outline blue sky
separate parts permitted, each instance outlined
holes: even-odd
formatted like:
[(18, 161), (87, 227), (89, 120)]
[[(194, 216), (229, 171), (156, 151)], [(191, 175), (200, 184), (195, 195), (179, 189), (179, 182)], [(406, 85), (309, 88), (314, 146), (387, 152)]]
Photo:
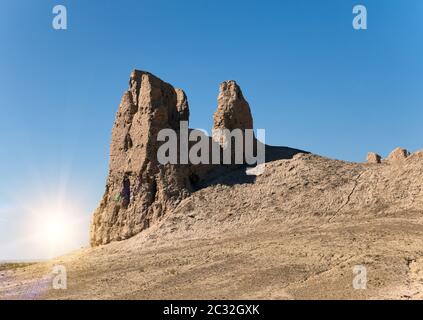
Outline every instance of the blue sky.
[[(266, 129), (266, 141), (271, 144), (292, 146), (334, 158), (352, 161), (363, 161), (368, 151), (375, 151), (385, 156), (398, 145), (414, 151), (422, 148), (423, 90), (423, 0), (356, 0), (290, 0), (283, 1), (187, 0), (183, 1), (131, 0), (10, 1), (1, 0), (0, 5), (0, 184), (0, 260), (48, 257), (45, 248), (31, 240), (33, 217), (29, 212), (59, 198), (76, 209), (73, 241), (63, 250), (73, 249), (87, 244), (89, 220), (103, 193), (108, 163), (108, 150), (112, 122), (131, 70), (136, 68), (152, 72), (164, 80), (187, 91), (191, 111), (191, 127), (210, 129), (219, 85), (223, 80), (234, 79), (239, 83), (252, 109), (255, 127)], [(352, 7), (357, 4), (366, 5), (368, 12), (368, 30), (358, 32), (352, 28)], [(68, 30), (57, 31), (52, 28), (52, 8), (58, 4), (66, 5), (68, 12)]]

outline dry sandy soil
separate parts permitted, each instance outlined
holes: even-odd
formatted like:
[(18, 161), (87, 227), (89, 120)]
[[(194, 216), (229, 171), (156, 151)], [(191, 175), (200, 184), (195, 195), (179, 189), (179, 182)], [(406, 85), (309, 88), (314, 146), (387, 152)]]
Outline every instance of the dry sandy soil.
[[(0, 270), (0, 299), (333, 299), (423, 299), (423, 153), (419, 152), (400, 163), (360, 164), (332, 160), (309, 154), (297, 154), (293, 159), (268, 162), (265, 174), (253, 179), (246, 177), (241, 169), (225, 177), (220, 177), (181, 202), (173, 213), (169, 214), (158, 224), (128, 240), (94, 248), (87, 248), (48, 262), (7, 270)], [(53, 265), (64, 265), (67, 270), (67, 290), (54, 290), (51, 285)], [(367, 289), (353, 289), (353, 269), (357, 264), (367, 267)]]

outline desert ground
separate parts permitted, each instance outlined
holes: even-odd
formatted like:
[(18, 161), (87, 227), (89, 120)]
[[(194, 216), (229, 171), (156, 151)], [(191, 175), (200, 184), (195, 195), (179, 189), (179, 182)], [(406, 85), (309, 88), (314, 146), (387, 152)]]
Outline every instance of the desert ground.
[[(267, 162), (265, 173), (252, 180), (245, 179), (245, 169), (241, 168), (227, 175), (217, 178), (182, 201), (173, 212), (167, 215), (158, 223), (130, 239), (92, 248), (88, 247), (47, 262), (10, 268), (0, 268), (0, 299), (419, 299), (423, 298), (423, 152), (418, 152), (400, 161), (383, 161), (379, 164), (352, 163), (329, 159), (315, 155), (299, 153), (291, 159), (283, 159)], [(67, 271), (67, 290), (56, 290), (52, 288), (53, 268), (57, 265), (64, 265)], [(366, 289), (353, 289), (354, 276), (353, 268), (358, 265), (364, 266), (367, 271)]]

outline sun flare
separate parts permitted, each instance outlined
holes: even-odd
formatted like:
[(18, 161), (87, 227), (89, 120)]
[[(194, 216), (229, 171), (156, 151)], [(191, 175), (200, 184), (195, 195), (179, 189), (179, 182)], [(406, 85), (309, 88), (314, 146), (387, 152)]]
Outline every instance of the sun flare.
[(32, 246), (38, 248), (45, 253), (46, 256), (53, 257), (64, 253), (71, 249), (75, 240), (79, 236), (78, 229), (78, 224), (79, 222), (77, 218), (80, 213), (81, 212), (74, 207), (59, 200), (58, 203), (52, 203), (48, 204), (36, 205), (31, 208), (31, 213), (27, 227), (28, 233), (32, 239)]
[(48, 244), (52, 244), (59, 243), (65, 241), (70, 237), (71, 233), (71, 229), (70, 222), (66, 215), (60, 212), (56, 214), (47, 215), (41, 219), (40, 219), (38, 227), (37, 227), (40, 238), (44, 242)]

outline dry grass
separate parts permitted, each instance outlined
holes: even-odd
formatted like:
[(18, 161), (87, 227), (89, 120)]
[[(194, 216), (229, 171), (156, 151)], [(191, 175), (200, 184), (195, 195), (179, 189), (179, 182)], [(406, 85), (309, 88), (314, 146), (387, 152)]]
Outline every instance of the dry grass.
[(0, 263), (0, 271), (11, 270), (13, 270), (27, 267), (35, 264), (35, 262), (30, 262), (32, 263)]

